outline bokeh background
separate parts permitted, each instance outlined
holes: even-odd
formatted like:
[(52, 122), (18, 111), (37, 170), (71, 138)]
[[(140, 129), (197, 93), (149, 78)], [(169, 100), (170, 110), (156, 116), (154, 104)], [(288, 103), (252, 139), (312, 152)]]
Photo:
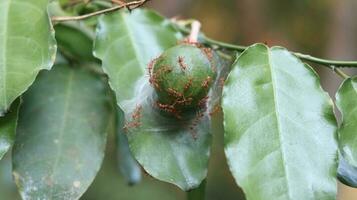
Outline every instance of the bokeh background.
[[(271, 46), (278, 45), (286, 47), (291, 50), (326, 58), (350, 60), (357, 60), (357, 0), (152, 0), (147, 6), (168, 17), (191, 18), (198, 19), (203, 25), (203, 31), (210, 37), (227, 42), (243, 45), (248, 45), (258, 42), (263, 42)], [(103, 167), (89, 190), (81, 199), (86, 200), (177, 200), (186, 199), (186, 194), (171, 185), (157, 181), (144, 174), (144, 180), (136, 186), (128, 186), (120, 174), (116, 161), (115, 146), (113, 136), (108, 141), (107, 153)], [(228, 170), (223, 152), (223, 146), (222, 125), (220, 124), (221, 116), (217, 116), (214, 123), (215, 127), (213, 131), (214, 137), (211, 160), (210, 159), (206, 196), (206, 200), (244, 200), (242, 192), (236, 185)], [(0, 200), (15, 200), (19, 199), (10, 174), (11, 166), (8, 158), (0, 163)], [(339, 77), (323, 67), (313, 65), (320, 75), (323, 86), (333, 97), (341, 81)], [(339, 200), (357, 200), (357, 190), (339, 184)], [(357, 74), (357, 70), (345, 69), (349, 75)]]

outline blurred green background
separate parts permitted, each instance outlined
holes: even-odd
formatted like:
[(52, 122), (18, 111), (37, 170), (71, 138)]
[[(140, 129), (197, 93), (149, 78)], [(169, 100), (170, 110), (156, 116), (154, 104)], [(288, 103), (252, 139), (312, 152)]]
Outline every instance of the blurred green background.
[[(244, 45), (260, 42), (266, 43), (270, 46), (277, 45), (284, 46), (291, 50), (323, 57), (334, 59), (357, 60), (357, 0), (351, 0), (212, 0), (153, 0), (147, 5), (168, 17), (193, 18), (200, 20), (203, 25), (203, 31), (210, 37), (227, 42)], [(112, 134), (109, 139), (105, 161), (101, 170), (91, 187), (81, 199), (86, 200), (159, 200), (177, 200), (186, 199), (186, 194), (174, 186), (154, 180), (149, 175), (144, 175), (144, 180), (136, 186), (128, 186), (120, 174), (116, 163), (115, 144)], [(244, 199), (241, 191), (236, 185), (228, 170), (223, 152), (223, 128), (220, 122), (222, 116), (217, 116), (214, 121), (214, 128), (213, 132), (214, 138), (207, 182), (206, 200), (237, 200)], [(11, 166), (8, 155), (6, 159), (0, 162), (0, 200), (19, 200), (11, 175)], [(314, 65), (320, 75), (323, 86), (333, 97), (336, 90), (342, 80), (337, 76), (322, 67)], [(357, 200), (356, 190), (339, 184), (339, 200)], [(356, 70), (345, 70), (350, 75), (356, 74)]]

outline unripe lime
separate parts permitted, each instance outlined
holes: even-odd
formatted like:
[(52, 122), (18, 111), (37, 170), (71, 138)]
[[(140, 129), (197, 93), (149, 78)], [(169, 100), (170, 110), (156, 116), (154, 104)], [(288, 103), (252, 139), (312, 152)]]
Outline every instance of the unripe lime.
[(154, 60), (150, 74), (150, 81), (158, 95), (158, 103), (159, 107), (170, 112), (180, 112), (186, 109), (190, 109), (203, 106), (210, 88), (215, 78), (215, 68), (211, 62), (212, 56), (211, 50), (206, 48), (200, 48), (192, 44), (180, 44), (169, 49), (162, 53), (161, 56)]

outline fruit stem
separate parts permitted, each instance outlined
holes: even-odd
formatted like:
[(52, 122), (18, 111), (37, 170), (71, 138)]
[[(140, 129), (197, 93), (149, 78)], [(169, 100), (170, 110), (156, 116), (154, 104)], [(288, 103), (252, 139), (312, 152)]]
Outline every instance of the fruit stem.
[(200, 32), (201, 24), (199, 21), (195, 20), (191, 23), (191, 30), (190, 34), (188, 38), (189, 43), (197, 43), (198, 41), (198, 36)]

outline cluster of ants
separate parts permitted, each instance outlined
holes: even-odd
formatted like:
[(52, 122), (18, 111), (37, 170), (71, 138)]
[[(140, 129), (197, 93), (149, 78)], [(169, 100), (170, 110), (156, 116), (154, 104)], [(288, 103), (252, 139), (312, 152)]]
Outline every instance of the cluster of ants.
[[(173, 103), (169, 104), (161, 103), (160, 101), (156, 101), (154, 105), (161, 110), (166, 111), (164, 112), (170, 113), (178, 119), (182, 119), (181, 118), (180, 108), (184, 106), (190, 106), (193, 102), (193, 98), (189, 96), (185, 96), (185, 93), (190, 89), (193, 84), (194, 78), (189, 78), (187, 84), (186, 82), (183, 88), (183, 92), (180, 92), (172, 88), (167, 88), (165, 92), (171, 97), (175, 98), (174, 99)], [(158, 91), (162, 90), (159, 85), (157, 77), (162, 73), (170, 73), (173, 69), (169, 66), (164, 66), (158, 70), (154, 73), (152, 72), (153, 66), (157, 59), (153, 59), (148, 65), (149, 79), (150, 84)], [(182, 71), (185, 72), (187, 69), (187, 65), (186, 65), (183, 57), (179, 55), (177, 61)], [(205, 80), (202, 82), (201, 87), (208, 89), (212, 81), (212, 77), (207, 76)], [(209, 96), (206, 96), (200, 100), (197, 105), (199, 108), (203, 108), (205, 106)]]
[(141, 105), (137, 105), (135, 109), (132, 114), (131, 119), (132, 117), (131, 121), (130, 121), (126, 123), (125, 124), (123, 128), (126, 133), (128, 130), (129, 129), (139, 127), (141, 124), (141, 118), (142, 107)]
[[(191, 105), (193, 101), (193, 98), (189, 96), (185, 96), (185, 94), (192, 86), (194, 79), (190, 77), (188, 81), (184, 86), (184, 90), (182, 93), (172, 88), (167, 88), (166, 90), (167, 94), (175, 99), (173, 103), (169, 104), (161, 103), (158, 99), (153, 106), (167, 113), (171, 114), (178, 119), (182, 119), (181, 110), (182, 107)], [(189, 127), (190, 132), (194, 139), (197, 139), (197, 134), (196, 127), (204, 115), (204, 113), (207, 108), (207, 103), (209, 99), (209, 96), (205, 96), (198, 102), (197, 106), (199, 109), (196, 114), (196, 116)], [(162, 90), (159, 85), (157, 78), (158, 74), (163, 73), (169, 73), (174, 70), (169, 66), (165, 66), (161, 68), (153, 74), (153, 67), (158, 58), (154, 58), (148, 65), (149, 83), (158, 91)], [(142, 106), (138, 105), (133, 112), (131, 117), (131, 121), (127, 122), (124, 127), (126, 131), (131, 128), (136, 128), (140, 126), (141, 122), (140, 120), (141, 116)], [(184, 60), (184, 57), (180, 56), (176, 59), (183, 73), (186, 71), (188, 67)], [(204, 89), (208, 89), (212, 82), (212, 77), (208, 76), (202, 81), (201, 85)], [(203, 47), (200, 48), (211, 62), (213, 56), (212, 49)], [(220, 111), (220, 106), (216, 105), (209, 114), (210, 115)], [(224, 82), (224, 78), (220, 79), (219, 84), (223, 86)], [(211, 63), (213, 71), (217, 71), (216, 70), (215, 66)]]

